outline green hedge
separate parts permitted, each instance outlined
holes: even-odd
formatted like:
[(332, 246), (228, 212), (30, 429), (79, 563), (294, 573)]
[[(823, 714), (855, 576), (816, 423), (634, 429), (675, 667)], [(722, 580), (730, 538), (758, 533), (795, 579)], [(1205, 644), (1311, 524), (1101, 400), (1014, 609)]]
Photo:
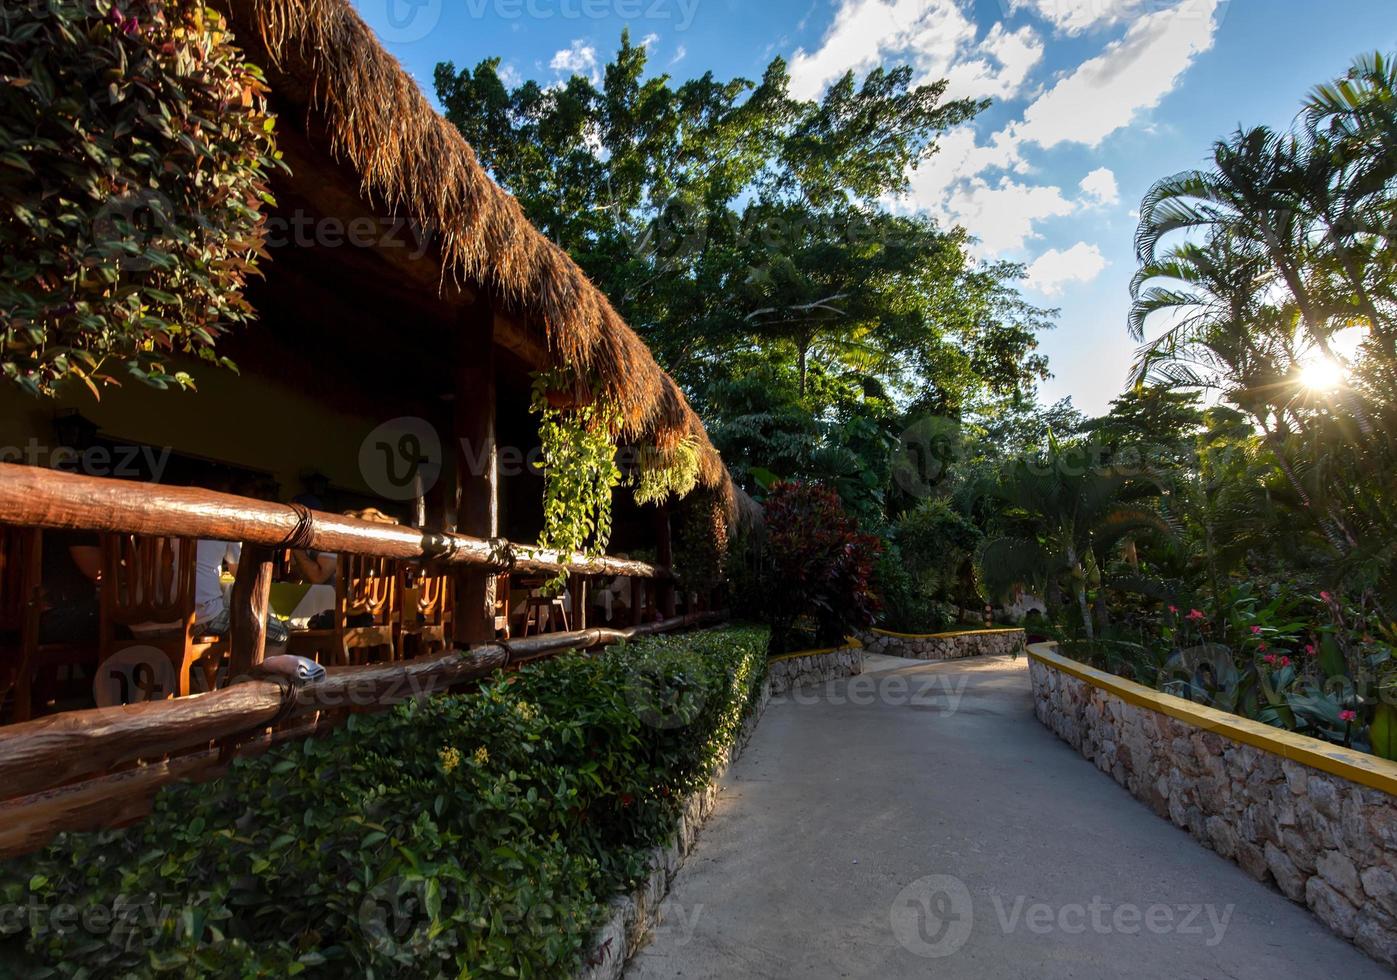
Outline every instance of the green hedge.
[(767, 635), (759, 629), (731, 628), (683, 636), (649, 638), (595, 657), (572, 655), (504, 675), (476, 694), (432, 699), (377, 716), (358, 716), (334, 734), (238, 763), (215, 784), (173, 787), (160, 794), (152, 818), (129, 830), (62, 836), (46, 850), (0, 871), (1, 929), (59, 976), (175, 976), (560, 977), (576, 969), (610, 898), (642, 876), (648, 849), (671, 839), (684, 795), (704, 786), (753, 705), (764, 676)]

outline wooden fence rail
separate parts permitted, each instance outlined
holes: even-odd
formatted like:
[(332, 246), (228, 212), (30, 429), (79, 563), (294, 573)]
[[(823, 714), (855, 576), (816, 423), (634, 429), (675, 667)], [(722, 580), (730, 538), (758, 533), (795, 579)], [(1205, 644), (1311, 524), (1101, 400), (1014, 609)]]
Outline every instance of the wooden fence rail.
[(321, 678), (304, 683), (275, 672), (276, 663), (263, 663), (263, 623), (270, 580), (270, 559), (274, 549), (297, 548), (436, 564), (492, 572), (551, 573), (565, 569), (576, 576), (613, 575), (672, 582), (670, 569), (616, 558), (575, 555), (566, 563), (558, 553), (501, 540), (382, 524), (198, 489), (138, 484), (0, 462), (0, 523), (49, 529), (240, 541), (246, 547), (234, 591), (229, 672), (236, 680), (227, 687), (190, 697), (73, 711), (0, 728), (0, 858), (36, 850), (59, 832), (122, 825), (146, 815), (158, 788), (179, 780), (212, 778), (224, 771), (235, 753), (260, 752), (281, 741), (312, 735), (355, 711), (373, 711), (485, 678), (498, 670), (570, 650), (598, 648), (637, 636), (711, 624), (724, 618), (722, 612), (674, 618), (621, 630), (598, 628), (472, 645), (467, 649), (407, 661), (328, 669)]
[(314, 712), (376, 711), (490, 676), (495, 671), (572, 650), (597, 648), (641, 636), (721, 622), (725, 614), (714, 612), (648, 624), (624, 630), (592, 629), (489, 644), (466, 651), (396, 663), (330, 669), (324, 680), (300, 686), (279, 678), (251, 678), (216, 691), (187, 698), (70, 712), (0, 729), (0, 859), (40, 848), (57, 832), (119, 825), (144, 816), (154, 793), (167, 783), (194, 778), (212, 778), (227, 768), (230, 740), (247, 739), (238, 752), (259, 751), (288, 738), (307, 737), (322, 727), (318, 720), (269, 733), (269, 725)]
[(651, 579), (671, 579), (670, 569), (624, 559), (576, 555), (566, 564), (558, 553), (497, 539), (489, 540), (455, 533), (368, 522), (348, 517), (194, 488), (164, 486), (85, 476), (18, 464), (0, 463), (0, 523), (49, 529), (142, 534), (230, 541), (272, 548), (290, 548), (477, 567), (498, 572), (551, 573), (565, 569), (579, 575), (612, 575)]

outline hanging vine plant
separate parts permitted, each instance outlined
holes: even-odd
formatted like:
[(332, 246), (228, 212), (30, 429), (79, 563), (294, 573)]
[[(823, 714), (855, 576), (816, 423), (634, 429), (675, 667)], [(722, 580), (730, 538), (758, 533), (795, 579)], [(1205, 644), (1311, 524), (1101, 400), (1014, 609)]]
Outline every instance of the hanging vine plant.
[(699, 476), (699, 444), (692, 436), (687, 436), (671, 450), (664, 452), (655, 447), (637, 448), (632, 479), (634, 498), (640, 505), (662, 503), (672, 495), (679, 499), (687, 497), (696, 487)]
[[(603, 556), (610, 540), (612, 525), (612, 493), (623, 477), (616, 460), (616, 438), (623, 417), (616, 404), (592, 391), (585, 397), (564, 397), (575, 388), (573, 372), (567, 367), (533, 374), (531, 410), (538, 418), (544, 480), (544, 520), (538, 546), (560, 553), (564, 565), (571, 563), (573, 555)], [(563, 590), (569, 574), (565, 568), (546, 587), (553, 593)]]

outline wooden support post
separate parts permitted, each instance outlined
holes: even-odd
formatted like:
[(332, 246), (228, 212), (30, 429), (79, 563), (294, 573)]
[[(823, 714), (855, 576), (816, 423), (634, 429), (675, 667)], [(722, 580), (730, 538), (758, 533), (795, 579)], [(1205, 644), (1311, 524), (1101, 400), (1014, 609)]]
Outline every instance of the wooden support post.
[(630, 626), (640, 626), (644, 621), (642, 580), (636, 577), (630, 577)]
[[(666, 569), (671, 569), (673, 562), (671, 523), (669, 507), (663, 505), (656, 509), (655, 518), (657, 559), (656, 564)], [(664, 620), (674, 618), (676, 610), (676, 586), (673, 577), (654, 582), (657, 609)]]
[[(489, 540), (498, 536), (498, 463), (495, 432), (496, 402), (494, 341), (494, 314), (488, 302), (481, 298), (462, 311), (456, 360), (455, 420), (456, 457), (456, 508), (458, 532)], [(494, 640), (494, 575), (482, 569), (470, 569), (458, 576), (455, 616), (455, 640), (469, 646)]]
[(259, 545), (243, 545), (230, 601), (230, 680), (247, 677), (265, 658), (267, 616), (269, 612), (269, 592), (272, 581), (275, 555), (273, 549)]
[(579, 631), (587, 628), (587, 620), (588, 582), (586, 576), (575, 574), (570, 577), (570, 592), (572, 597), (571, 626), (572, 630)]

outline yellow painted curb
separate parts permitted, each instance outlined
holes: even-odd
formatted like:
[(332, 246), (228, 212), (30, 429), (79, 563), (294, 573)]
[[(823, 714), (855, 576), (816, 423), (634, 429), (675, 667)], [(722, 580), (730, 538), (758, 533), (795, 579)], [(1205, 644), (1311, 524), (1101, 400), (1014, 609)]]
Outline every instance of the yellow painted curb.
[(1128, 703), (1161, 713), (1186, 723), (1370, 788), (1397, 795), (1397, 763), (1274, 727), (1170, 695), (1074, 661), (1055, 652), (1050, 644), (1036, 644), (1028, 648), (1029, 656), (1044, 664), (1117, 696)]
[(825, 655), (848, 649), (863, 649), (863, 644), (857, 639), (851, 637), (843, 646), (825, 649), (804, 651), (769, 658), (768, 663), (773, 663), (805, 657)]
[(947, 632), (931, 634), (906, 634), (876, 629), (872, 630), (873, 634), (892, 638), (916, 640), (939, 639), (948, 639), (965, 636), (988, 635), (1020, 632), (1024, 632), (1023, 628), (1011, 627)]

